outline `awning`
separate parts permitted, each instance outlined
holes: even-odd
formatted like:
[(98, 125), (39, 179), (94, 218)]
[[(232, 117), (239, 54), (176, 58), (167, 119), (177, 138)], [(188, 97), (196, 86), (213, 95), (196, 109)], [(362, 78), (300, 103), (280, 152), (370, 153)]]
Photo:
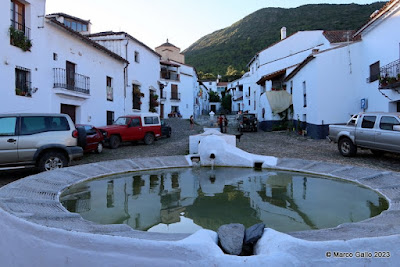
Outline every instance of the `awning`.
[(149, 90), (155, 91), (158, 90), (154, 87), (153, 86), (149, 86)]
[(264, 84), (266, 80), (271, 80), (279, 76), (287, 74), (286, 73), (286, 68), (263, 76), (262, 76), (260, 80), (257, 81), (257, 84), (260, 85)]
[(243, 96), (242, 96), (238, 98), (233, 100), (234, 101), (243, 101)]
[(286, 110), (287, 109), (292, 105), (292, 95), (290, 94), (285, 90), (282, 90), (278, 91), (267, 91), (266, 94), (269, 103), (273, 114), (276, 114)]

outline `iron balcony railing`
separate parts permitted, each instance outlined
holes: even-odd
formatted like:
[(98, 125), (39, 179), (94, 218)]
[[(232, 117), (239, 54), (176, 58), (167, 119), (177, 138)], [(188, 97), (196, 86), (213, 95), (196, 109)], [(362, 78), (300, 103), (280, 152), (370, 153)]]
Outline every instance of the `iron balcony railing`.
[(14, 29), (24, 33), (24, 35), (29, 41), (30, 39), (30, 33), (31, 29), (25, 26), (25, 25), (18, 22), (14, 20), (11, 20), (11, 27)]
[(54, 73), (54, 83), (53, 88), (61, 88), (77, 92), (88, 94), (90, 94), (90, 77), (74, 73), (73, 77), (67, 77), (67, 73), (65, 69), (59, 68), (55, 68), (53, 69)]
[(170, 100), (180, 100), (180, 95), (182, 94), (175, 92), (171, 92), (171, 96)]
[(386, 89), (396, 88), (400, 87), (400, 60), (396, 60), (380, 68), (379, 87), (381, 89)]
[(162, 79), (171, 80), (179, 81), (180, 79), (180, 75), (176, 73), (172, 72), (169, 72), (161, 71), (161, 77)]

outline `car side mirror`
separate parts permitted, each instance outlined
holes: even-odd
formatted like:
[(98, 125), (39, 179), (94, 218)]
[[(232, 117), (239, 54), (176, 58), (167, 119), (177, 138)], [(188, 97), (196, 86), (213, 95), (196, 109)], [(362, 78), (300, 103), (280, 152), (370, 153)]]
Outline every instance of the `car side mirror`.
[(394, 125), (393, 128), (394, 131), (400, 131), (400, 125)]

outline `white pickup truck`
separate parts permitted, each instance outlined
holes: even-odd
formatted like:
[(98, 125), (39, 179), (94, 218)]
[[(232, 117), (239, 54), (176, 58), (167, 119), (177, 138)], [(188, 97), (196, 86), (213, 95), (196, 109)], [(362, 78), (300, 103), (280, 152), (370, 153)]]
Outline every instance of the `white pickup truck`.
[(369, 149), (376, 155), (380, 155), (386, 152), (391, 152), (400, 153), (400, 113), (370, 112), (372, 113), (360, 113), (352, 116), (346, 125), (329, 125), (329, 134), (328, 139), (338, 144), (339, 152), (346, 157), (354, 156), (357, 151), (357, 147)]

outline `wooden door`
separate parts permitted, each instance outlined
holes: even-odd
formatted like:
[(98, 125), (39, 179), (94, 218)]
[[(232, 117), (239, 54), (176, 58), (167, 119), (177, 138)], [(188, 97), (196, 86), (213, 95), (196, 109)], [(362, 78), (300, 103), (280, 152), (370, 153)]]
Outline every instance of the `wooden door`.
[(68, 61), (66, 63), (66, 79), (67, 89), (72, 90), (74, 90), (75, 86), (75, 64)]
[(160, 104), (160, 118), (164, 118), (164, 104)]
[(73, 122), (76, 123), (76, 106), (64, 104), (61, 104), (61, 112), (62, 114), (66, 114), (70, 116)]

